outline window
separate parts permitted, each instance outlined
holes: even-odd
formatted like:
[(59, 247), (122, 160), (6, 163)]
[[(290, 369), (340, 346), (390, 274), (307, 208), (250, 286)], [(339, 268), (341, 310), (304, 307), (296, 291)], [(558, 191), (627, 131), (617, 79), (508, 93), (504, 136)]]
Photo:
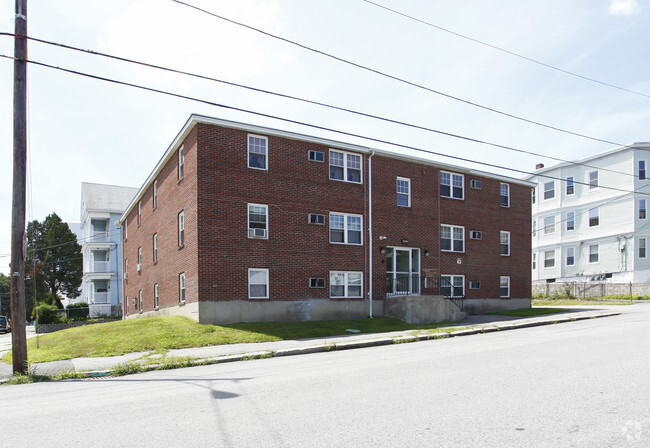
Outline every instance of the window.
[(330, 174), (330, 179), (356, 183), (361, 183), (361, 156), (359, 155), (334, 150), (330, 150), (329, 154)]
[(478, 190), (481, 190), (482, 188), (482, 181), (474, 179), (471, 179), (470, 182), (470, 188)]
[(509, 256), (510, 254), (510, 232), (506, 231), (501, 231), (500, 234), (500, 255), (505, 256)]
[(154, 234), (153, 237), (153, 262), (156, 263), (157, 261), (157, 249), (158, 251), (157, 242), (157, 234)]
[(508, 276), (500, 276), (500, 297), (502, 298), (506, 298), (510, 297), (510, 277)]
[(544, 268), (551, 268), (555, 267), (555, 252), (556, 251), (553, 250), (549, 251), (545, 251), (544, 254)]
[(259, 238), (268, 239), (268, 206), (260, 204), (248, 204), (248, 238)]
[(646, 219), (647, 214), (646, 211), (646, 199), (639, 199), (639, 211), (638, 215), (639, 219)]
[(128, 238), (128, 220), (125, 220), (124, 223), (124, 240), (126, 241)]
[(532, 255), (532, 270), (536, 270), (537, 255), (538, 254), (534, 253)]
[(441, 225), (441, 251), (464, 252), (464, 227), (456, 226), (445, 225)]
[(178, 215), (178, 243), (179, 247), (183, 247), (184, 245), (184, 212), (180, 212)]
[(536, 188), (532, 188), (531, 191), (531, 198), (532, 204), (535, 204), (536, 202)]
[(139, 308), (141, 312), (143, 309), (143, 297), (142, 290), (139, 290)]
[(590, 209), (589, 212), (589, 227), (599, 226), (599, 209), (597, 206), (596, 208)]
[(473, 230), (471, 231), (470, 232), (470, 239), (481, 240), (482, 238), (482, 232), (480, 231)]
[(440, 174), (440, 194), (442, 197), (446, 197), (458, 199), (464, 199), (464, 176), (462, 175), (441, 171)]
[(142, 263), (142, 251), (141, 247), (138, 247), (138, 258), (137, 256), (138, 264), (138, 270), (140, 270)]
[(159, 285), (156, 283), (154, 286), (154, 308), (158, 308), (159, 306)]
[(125, 298), (126, 308), (126, 314), (129, 314), (129, 302), (128, 304), (129, 299), (127, 295)]
[(179, 147), (178, 156), (178, 180), (182, 180), (184, 176), (184, 146)]
[(310, 278), (309, 281), (309, 287), (312, 288), (325, 288), (325, 279), (323, 278)]
[(185, 273), (181, 273), (180, 275), (179, 273), (179, 301), (184, 303), (186, 298), (186, 284)]
[(554, 198), (555, 194), (554, 187), (554, 181), (552, 181), (544, 183), (544, 200), (546, 200)]
[(574, 266), (575, 264), (575, 248), (571, 247), (570, 247), (566, 249), (566, 266)]
[(137, 222), (138, 226), (141, 225), (141, 201), (138, 202), (138, 207)]
[(330, 243), (343, 244), (362, 244), (362, 216), (358, 215), (331, 213), (330, 216)]
[(335, 298), (362, 298), (362, 282), (363, 274), (360, 272), (346, 272), (332, 271), (330, 274), (330, 297)]
[(469, 289), (480, 289), (481, 283), (480, 281), (470, 281), (469, 284)]
[(324, 162), (324, 152), (320, 151), (310, 150), (308, 156), (310, 161)]
[(574, 193), (574, 177), (572, 176), (566, 178), (566, 195), (573, 195)]
[(124, 262), (124, 274), (123, 272), (124, 279), (127, 279), (128, 277), (128, 259), (125, 259)]
[(324, 225), (325, 221), (325, 216), (321, 214), (308, 214), (308, 223), (311, 224), (320, 225)]
[(590, 245), (589, 248), (589, 263), (598, 263), (599, 259), (599, 245), (595, 244), (596, 245)]
[(638, 253), (638, 257), (641, 258), (646, 258), (646, 238), (639, 238)]
[(549, 216), (544, 218), (544, 234), (551, 234), (555, 232), (555, 216)]
[(598, 188), (598, 171), (592, 171), (588, 173), (588, 176), (589, 190)]
[(155, 180), (153, 184), (153, 192), (152, 201), (153, 209), (156, 209), (157, 207), (157, 180)]
[(537, 228), (537, 222), (538, 221), (534, 220), (532, 222), (532, 236), (534, 237), (536, 236)]
[(249, 298), (254, 298), (261, 299), (269, 297), (269, 269), (252, 269), (252, 268), (248, 270), (249, 284)]
[(464, 276), (460, 275), (441, 275), (441, 282), (440, 293), (445, 297), (464, 297)]
[(639, 160), (638, 163), (638, 176), (639, 180), (645, 180), (646, 178), (646, 164), (645, 160)]
[(397, 177), (396, 185), (397, 187), (397, 206), (406, 207), (411, 207), (411, 202), (410, 179), (407, 178)]
[(268, 139), (265, 137), (250, 135), (248, 137), (248, 167), (254, 169), (267, 170), (267, 151)]
[(509, 184), (505, 183), (501, 183), (500, 186), (500, 205), (503, 207), (510, 207), (510, 193)]
[(566, 219), (566, 230), (569, 231), (575, 230), (575, 213), (573, 212), (567, 212)]

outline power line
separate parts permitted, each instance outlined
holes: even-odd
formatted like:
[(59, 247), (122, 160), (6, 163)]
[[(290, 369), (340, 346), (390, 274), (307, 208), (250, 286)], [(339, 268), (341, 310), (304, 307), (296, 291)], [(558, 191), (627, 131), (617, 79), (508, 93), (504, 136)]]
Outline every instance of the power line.
[[(530, 151), (451, 133), (427, 127), (354, 110), (317, 101), (249, 86), (216, 78), (148, 63), (92, 50), (83, 49), (69, 45), (31, 37), (25, 37), (33, 41), (93, 55), (100, 56), (125, 62), (169, 72), (220, 83), (253, 91), (316, 105), (357, 115), (430, 132), (449, 137), (520, 153), (531, 155), (574, 165), (587, 167), (638, 178), (635, 174), (595, 166)], [(631, 148), (630, 146), (619, 145), (623, 147)], [(9, 33), (0, 33), (1, 36)]]
[(532, 58), (506, 49), (454, 31), (396, 10), (374, 2), (369, 0), (361, 0), (367, 3), (401, 16), (428, 26), (479, 44), (528, 61), (581, 79), (619, 90), (648, 98), (650, 98), (650, 95), (622, 87), (586, 76), (575, 73), (561, 68)]
[[(127, 86), (143, 90), (210, 105), (217, 107), (281, 121), (311, 128), (339, 134), (402, 148), (434, 155), (454, 160), (486, 166), (527, 175), (532, 175), (566, 182), (566, 179), (559, 177), (512, 168), (496, 164), (478, 161), (462, 157), (445, 154), (409, 145), (402, 144), (349, 132), (278, 116), (214, 102), (171, 92), (99, 76), (38, 62), (30, 59), (28, 62), (32, 64), (86, 77), (112, 83), (118, 85)], [(601, 185), (600, 188), (617, 191), (630, 192), (629, 190)], [(575, 180), (573, 184), (585, 185), (589, 185), (589, 183)], [(0, 57), (8, 59), (14, 59), (12, 56), (0, 55)], [(649, 193), (643, 193), (645, 196)]]
[(179, 0), (170, 0), (176, 3), (189, 7), (203, 13), (262, 34), (269, 37), (285, 42), (314, 53), (319, 54), (343, 63), (374, 73), (392, 80), (424, 90), (456, 101), (460, 102), (510, 118), (567, 134), (599, 142), (617, 146), (625, 146), (625, 145), (611, 141), (594, 137), (560, 128), (558, 127), (522, 117), (509, 113), (449, 94), (434, 89), (381, 71), (334, 55), (308, 46), (254, 27), (225, 17)]

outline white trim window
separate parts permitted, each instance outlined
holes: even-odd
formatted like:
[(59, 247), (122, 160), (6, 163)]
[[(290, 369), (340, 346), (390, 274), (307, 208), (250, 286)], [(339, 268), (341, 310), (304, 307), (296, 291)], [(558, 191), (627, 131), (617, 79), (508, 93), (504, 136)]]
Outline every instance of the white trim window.
[(330, 179), (354, 183), (362, 183), (362, 159), (360, 155), (331, 149), (330, 148), (329, 155)]
[(128, 279), (128, 259), (125, 259), (124, 262), (124, 271), (123, 275), (124, 279)]
[(566, 250), (566, 266), (575, 266), (575, 248), (573, 247), (568, 247)]
[(411, 207), (411, 182), (409, 178), (397, 177), (396, 183), (397, 197), (397, 206), (404, 207)]
[(125, 219), (124, 224), (124, 239), (125, 241), (128, 240), (128, 219)]
[(140, 247), (138, 247), (137, 257), (138, 263), (138, 265), (141, 269), (142, 263), (142, 248)]
[(363, 297), (363, 272), (358, 272), (330, 271), (330, 298), (359, 298)]
[(598, 188), (599, 184), (599, 176), (598, 171), (591, 171), (589, 172), (588, 173), (588, 178), (589, 190), (596, 189)]
[(152, 241), (153, 253), (153, 261), (155, 264), (158, 260), (158, 252), (157, 233), (153, 235)]
[(337, 213), (332, 212), (330, 215), (330, 243), (337, 244), (346, 244), (361, 245), (363, 242), (362, 234), (363, 222), (363, 217), (360, 215)]
[(639, 244), (638, 245), (638, 257), (641, 259), (645, 259), (647, 255), (647, 239), (644, 237), (642, 237), (638, 239)]
[(268, 205), (260, 204), (248, 204), (248, 238), (268, 239)]
[(549, 200), (554, 198), (555, 194), (554, 181), (544, 182), (544, 200)]
[(185, 273), (180, 273), (179, 276), (179, 302), (184, 303), (186, 299), (186, 278)]
[(503, 256), (510, 256), (510, 232), (508, 231), (501, 231), (500, 234), (500, 255)]
[(140, 226), (142, 221), (142, 215), (141, 211), (142, 211), (141, 205), (141, 201), (139, 201), (138, 204), (137, 222), (138, 226)]
[(641, 180), (646, 180), (646, 161), (644, 160), (639, 160), (638, 163), (638, 179)]
[(465, 246), (465, 228), (461, 226), (441, 225), (440, 233), (441, 243), (441, 251), (448, 252), (464, 252)]
[(440, 293), (445, 297), (465, 297), (465, 275), (441, 275)]
[(569, 196), (574, 195), (575, 191), (574, 181), (574, 177), (570, 176), (566, 178), (566, 195)]
[(544, 234), (551, 234), (555, 233), (555, 217), (556, 216), (552, 215), (544, 218)]
[(647, 210), (646, 203), (647, 205), (646, 199), (639, 199), (638, 214), (638, 218), (644, 220), (647, 218)]
[(178, 214), (178, 246), (183, 248), (184, 244), (184, 213), (183, 211)]
[(268, 137), (252, 135), (248, 135), (248, 168), (263, 170), (268, 170)]
[(589, 210), (589, 227), (594, 227), (599, 226), (599, 207), (596, 207)]
[(464, 175), (452, 173), (448, 172), (442, 171), (440, 173), (440, 196), (445, 197), (457, 199), (464, 199)]
[(537, 253), (533, 253), (532, 256), (532, 269), (533, 271), (537, 269)]
[(142, 313), (143, 307), (143, 297), (142, 290), (139, 290), (139, 294), (138, 298), (139, 302), (139, 309)]
[(158, 308), (159, 306), (159, 286), (157, 282), (155, 285), (154, 283), (154, 308)]
[(575, 212), (567, 212), (566, 219), (566, 229), (567, 231), (571, 231), (575, 230)]
[(153, 210), (157, 208), (157, 189), (158, 191), (157, 184), (157, 179), (155, 179), (153, 184), (152, 203)]
[(508, 276), (500, 276), (500, 298), (509, 298), (510, 296), (510, 277)]
[(589, 246), (589, 263), (591, 264), (600, 262), (599, 261), (599, 246), (598, 244), (594, 244)]
[(505, 183), (501, 183), (500, 186), (500, 206), (503, 207), (510, 207), (510, 191), (509, 184)]
[(549, 251), (545, 251), (544, 254), (544, 268), (554, 268), (555, 266), (555, 253), (554, 249)]
[(534, 218), (532, 221), (532, 237), (536, 237), (537, 229), (537, 222)]
[(535, 204), (536, 202), (536, 188), (532, 188), (531, 191), (531, 200), (532, 204)]
[(264, 299), (269, 298), (269, 269), (264, 269), (248, 268), (248, 295), (249, 299)]
[(184, 146), (181, 146), (178, 151), (178, 179), (179, 181), (183, 179), (184, 177)]

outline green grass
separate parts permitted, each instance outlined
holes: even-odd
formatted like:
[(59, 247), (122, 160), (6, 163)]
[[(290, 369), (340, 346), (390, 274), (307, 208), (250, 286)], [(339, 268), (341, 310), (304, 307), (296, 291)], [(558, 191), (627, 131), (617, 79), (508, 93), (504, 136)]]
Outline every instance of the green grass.
[(530, 317), (542, 315), (551, 314), (562, 313), (568, 311), (567, 309), (555, 308), (537, 308), (526, 308), (488, 313), (486, 314), (492, 315), (496, 315), (516, 317)]
[[(448, 323), (423, 325), (407, 324), (397, 319), (381, 318), (339, 321), (284, 322), (244, 323), (220, 326), (214, 325), (201, 325), (188, 318), (177, 316), (166, 316), (134, 319), (77, 327), (27, 339), (29, 363), (36, 363), (85, 357), (115, 356), (136, 352), (149, 352), (164, 353), (170, 349), (239, 343), (266, 342), (272, 341), (336, 336), (349, 334), (345, 329), (355, 329), (362, 333), (377, 333), (406, 330), (428, 330), (448, 326)], [(1, 361), (11, 363), (11, 353), (7, 353)]]
[(576, 299), (556, 298), (558, 299), (550, 298), (532, 299), (532, 306), (542, 307), (545, 306), (564, 306), (585, 305), (589, 306), (608, 305), (631, 305), (635, 302), (618, 301), (594, 299)]

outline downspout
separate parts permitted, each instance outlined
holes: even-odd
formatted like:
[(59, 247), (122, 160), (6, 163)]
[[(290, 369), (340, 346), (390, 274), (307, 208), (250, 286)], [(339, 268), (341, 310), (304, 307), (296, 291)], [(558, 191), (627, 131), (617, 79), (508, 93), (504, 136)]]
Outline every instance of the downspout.
[(369, 260), (369, 288), (368, 292), (369, 300), (369, 318), (373, 318), (373, 251), (372, 216), (372, 158), (376, 152), (372, 151), (368, 159), (368, 200), (369, 204), (368, 209), (368, 218)]

